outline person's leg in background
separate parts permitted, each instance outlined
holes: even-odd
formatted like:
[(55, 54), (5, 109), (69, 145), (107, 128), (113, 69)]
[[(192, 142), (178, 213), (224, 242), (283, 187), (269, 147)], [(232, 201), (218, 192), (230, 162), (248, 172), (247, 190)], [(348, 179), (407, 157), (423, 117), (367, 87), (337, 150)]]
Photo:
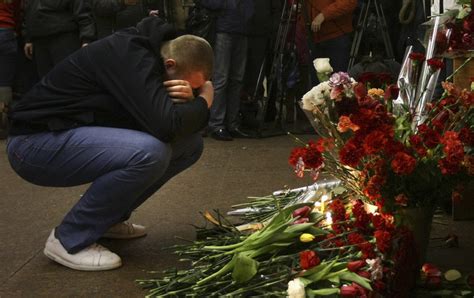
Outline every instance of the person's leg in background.
[(226, 128), (225, 123), (227, 108), (227, 88), (231, 63), (232, 43), (232, 38), (230, 34), (224, 33), (217, 33), (214, 49), (214, 57), (215, 55), (214, 63), (213, 82), (215, 93), (214, 100), (210, 109), (210, 118), (208, 128), (210, 136), (217, 140), (230, 141), (232, 138)]
[(70, 255), (76, 253), (94, 243), (113, 225), (119, 222), (147, 198), (156, 190), (173, 176), (188, 167), (198, 159), (202, 150), (202, 140), (194, 137), (177, 144), (185, 143), (190, 147), (173, 149), (173, 145), (162, 142), (152, 136), (142, 132), (123, 129), (96, 127), (83, 127), (62, 132), (48, 132), (24, 136), (17, 136), (10, 139), (7, 148), (11, 165), (16, 172), (26, 180), (39, 185), (64, 187), (93, 182), (86, 192), (66, 216), (56, 230), (56, 236)]
[(38, 38), (32, 41), (33, 47), (33, 60), (36, 66), (36, 68), (39, 78), (43, 77), (53, 68), (54, 64), (49, 49), (50, 41), (50, 37), (44, 37)]
[(16, 67), (17, 48), (17, 44), (15, 32), (13, 29), (0, 29), (0, 139), (4, 139), (8, 134), (8, 121), (7, 117), (8, 105), (12, 101), (13, 93), (12, 88), (14, 80)]
[(240, 121), (239, 117), (240, 105), (240, 95), (242, 88), (245, 71), (247, 55), (248, 41), (246, 36), (236, 34), (232, 36), (231, 58), (229, 74), (229, 78), (226, 96), (227, 97), (226, 126), (233, 137), (248, 137), (248, 135), (240, 131)]
[[(330, 63), (332, 67), (334, 72), (347, 72), (350, 56), (351, 44), (352, 42), (350, 34), (344, 34), (344, 35), (328, 40), (323, 41), (315, 45), (315, 51), (314, 55), (313, 60), (317, 58), (330, 58)], [(319, 84), (314, 67), (311, 67), (314, 82), (313, 86)]]

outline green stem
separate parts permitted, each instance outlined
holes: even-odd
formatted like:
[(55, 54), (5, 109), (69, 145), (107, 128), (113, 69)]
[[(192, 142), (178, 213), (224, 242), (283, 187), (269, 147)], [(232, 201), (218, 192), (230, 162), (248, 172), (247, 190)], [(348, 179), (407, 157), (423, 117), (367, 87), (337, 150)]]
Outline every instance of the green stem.
[(446, 78), (446, 81), (449, 81), (450, 80), (465, 66), (474, 58), (472, 57), (470, 57), (466, 59), (463, 64), (460, 65), (451, 75)]

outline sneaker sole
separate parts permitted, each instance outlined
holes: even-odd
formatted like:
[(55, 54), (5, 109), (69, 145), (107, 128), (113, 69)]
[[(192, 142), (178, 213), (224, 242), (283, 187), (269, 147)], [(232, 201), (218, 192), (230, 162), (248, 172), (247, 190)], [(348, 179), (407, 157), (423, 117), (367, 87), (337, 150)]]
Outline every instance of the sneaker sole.
[(110, 270), (118, 268), (122, 266), (122, 262), (120, 261), (119, 263), (106, 266), (94, 266), (78, 265), (70, 262), (50, 252), (49, 252), (46, 247), (43, 252), (50, 259), (66, 267), (77, 270), (84, 271), (103, 271)]
[(112, 239), (116, 239), (125, 240), (139, 238), (143, 237), (147, 235), (147, 233), (139, 234), (134, 234), (130, 235), (120, 234), (107, 233), (103, 235), (102, 238)]

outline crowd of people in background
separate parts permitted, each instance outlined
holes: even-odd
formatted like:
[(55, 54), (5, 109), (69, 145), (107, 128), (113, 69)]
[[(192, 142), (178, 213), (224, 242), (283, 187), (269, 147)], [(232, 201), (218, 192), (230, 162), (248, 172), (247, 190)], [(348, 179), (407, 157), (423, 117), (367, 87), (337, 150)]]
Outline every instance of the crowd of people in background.
[[(207, 130), (202, 133), (222, 142), (251, 136), (257, 124), (253, 113), (250, 120), (243, 115), (249, 110), (254, 111), (258, 108), (257, 102), (265, 96), (270, 98), (265, 120), (274, 121), (277, 110), (272, 90), (265, 90), (261, 76), (269, 78), (278, 39), (287, 38), (287, 50), (295, 55), (294, 65), (288, 66), (288, 71), (296, 75), (295, 84), (285, 83), (292, 91), (286, 93), (295, 97), (288, 109), (295, 108), (295, 103), (308, 88), (318, 82), (311, 65), (314, 58), (328, 56), (335, 71), (347, 71), (353, 37), (361, 7), (365, 0), (200, 0), (198, 4), (216, 12), (216, 35), (212, 42), (215, 58), (212, 80), (215, 88), (215, 99), (210, 111), (210, 118)], [(98, 39), (105, 38), (121, 29), (136, 25), (142, 18), (150, 16), (163, 17), (164, 0), (0, 0), (0, 138), (7, 135), (8, 123), (6, 115), (10, 101), (17, 100), (60, 61), (75, 51)], [(416, 18), (400, 32), (401, 27), (397, 24), (402, 1), (380, 1), (386, 6), (385, 17), (396, 55), (392, 57), (400, 62), (403, 50), (407, 43), (416, 39), (414, 31), (420, 20)], [(284, 37), (281, 33), (281, 28), (289, 15), (294, 16)], [(370, 55), (376, 56), (377, 50), (370, 50)], [(427, 2), (423, 0), (412, 0), (420, 4)], [(173, 1), (176, 6), (186, 2)], [(402, 33), (403, 40), (397, 38)], [(426, 20), (425, 14), (420, 21)]]

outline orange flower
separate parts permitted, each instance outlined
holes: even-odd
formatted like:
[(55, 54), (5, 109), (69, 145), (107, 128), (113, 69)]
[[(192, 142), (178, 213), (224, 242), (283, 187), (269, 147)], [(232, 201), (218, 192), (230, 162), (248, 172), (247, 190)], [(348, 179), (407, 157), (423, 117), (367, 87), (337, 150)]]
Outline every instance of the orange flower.
[(373, 88), (368, 90), (368, 95), (373, 98), (384, 98), (385, 92), (383, 89), (375, 88)]
[(348, 116), (341, 116), (338, 123), (337, 130), (342, 133), (347, 132), (350, 128), (350, 130), (355, 131), (359, 130), (360, 128), (358, 125), (354, 124)]

